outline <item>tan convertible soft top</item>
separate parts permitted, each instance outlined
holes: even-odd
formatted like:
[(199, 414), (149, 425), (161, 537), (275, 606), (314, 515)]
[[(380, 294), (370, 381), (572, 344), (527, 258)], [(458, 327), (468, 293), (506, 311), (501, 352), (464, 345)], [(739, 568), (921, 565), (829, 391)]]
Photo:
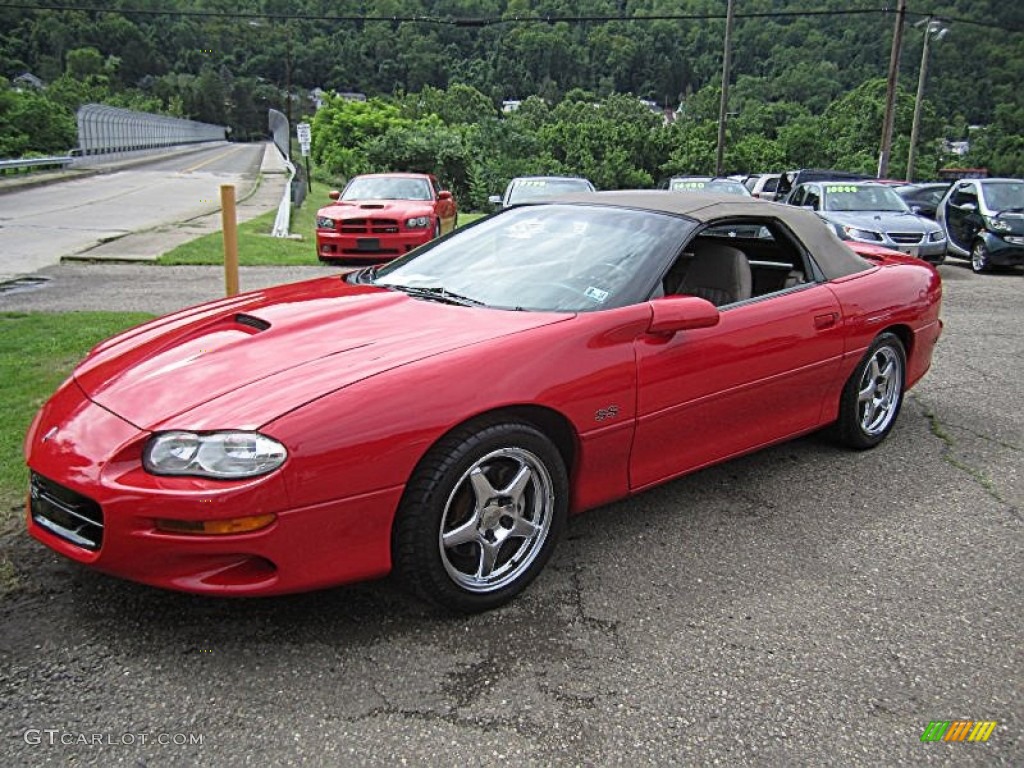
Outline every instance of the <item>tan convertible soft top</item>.
[(706, 193), (691, 193), (662, 190), (626, 190), (590, 193), (575, 193), (553, 198), (546, 202), (581, 202), (654, 211), (686, 216), (706, 225), (724, 219), (751, 217), (776, 219), (793, 232), (806, 247), (826, 278), (833, 279), (870, 269), (873, 265), (844, 245), (815, 213), (798, 207), (729, 195)]

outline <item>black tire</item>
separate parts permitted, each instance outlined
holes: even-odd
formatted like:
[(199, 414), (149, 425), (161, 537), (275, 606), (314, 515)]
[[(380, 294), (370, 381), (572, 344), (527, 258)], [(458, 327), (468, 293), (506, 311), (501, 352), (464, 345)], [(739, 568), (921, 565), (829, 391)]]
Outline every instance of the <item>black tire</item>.
[(903, 344), (896, 334), (885, 332), (876, 338), (845, 384), (841, 397), (836, 433), (840, 442), (849, 447), (860, 450), (870, 449), (881, 443), (893, 428), (902, 404), (906, 377), (906, 356)]
[(472, 424), (458, 429), (435, 445), (419, 464), (407, 486), (398, 510), (392, 536), (393, 573), (404, 586), (422, 598), (459, 613), (474, 613), (498, 607), (515, 597), (538, 575), (550, 557), (564, 526), (568, 507), (568, 480), (565, 465), (557, 449), (544, 434), (530, 424), (503, 421)]
[(976, 273), (980, 274), (991, 270), (991, 262), (987, 247), (983, 241), (979, 240), (973, 246), (970, 257), (972, 270)]

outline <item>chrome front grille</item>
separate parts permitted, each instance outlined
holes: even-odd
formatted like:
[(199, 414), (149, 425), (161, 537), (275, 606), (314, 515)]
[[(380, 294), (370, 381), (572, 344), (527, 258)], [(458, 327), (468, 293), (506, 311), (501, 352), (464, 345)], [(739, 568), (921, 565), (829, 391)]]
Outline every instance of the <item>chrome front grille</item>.
[(32, 471), (30, 478), (30, 511), (34, 522), (54, 534), (78, 546), (94, 551), (100, 549), (103, 538), (103, 515), (100, 504)]
[(887, 234), (893, 242), (903, 245), (910, 245), (919, 244), (922, 240), (924, 236), (922, 233), (904, 233), (892, 232)]

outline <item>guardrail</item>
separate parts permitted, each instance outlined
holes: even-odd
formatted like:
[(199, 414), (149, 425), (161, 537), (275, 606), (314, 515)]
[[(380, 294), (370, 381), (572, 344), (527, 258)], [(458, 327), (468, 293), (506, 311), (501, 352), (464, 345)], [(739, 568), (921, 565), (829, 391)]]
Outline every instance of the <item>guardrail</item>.
[(86, 104), (79, 108), (77, 116), (79, 148), (76, 153), (84, 157), (126, 153), (142, 150), (203, 142), (222, 141), (226, 139), (226, 127), (162, 115), (139, 112), (97, 104)]
[(75, 158), (71, 156), (51, 156), (53, 157), (30, 158), (18, 159), (0, 160), (0, 174), (5, 174), (9, 171), (16, 171), (21, 169), (30, 168), (58, 167), (63, 168), (74, 162)]

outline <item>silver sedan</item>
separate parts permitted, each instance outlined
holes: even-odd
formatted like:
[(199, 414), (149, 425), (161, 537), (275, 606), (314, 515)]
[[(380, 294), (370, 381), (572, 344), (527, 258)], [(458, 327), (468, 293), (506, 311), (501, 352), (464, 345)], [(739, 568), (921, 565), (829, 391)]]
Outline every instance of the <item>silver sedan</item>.
[(824, 181), (803, 184), (794, 189), (787, 201), (789, 204), (812, 209), (837, 231), (842, 239), (866, 242), (904, 252), (935, 264), (941, 263), (945, 260), (947, 241), (943, 228), (933, 221), (917, 214), (888, 186), (875, 182)]

